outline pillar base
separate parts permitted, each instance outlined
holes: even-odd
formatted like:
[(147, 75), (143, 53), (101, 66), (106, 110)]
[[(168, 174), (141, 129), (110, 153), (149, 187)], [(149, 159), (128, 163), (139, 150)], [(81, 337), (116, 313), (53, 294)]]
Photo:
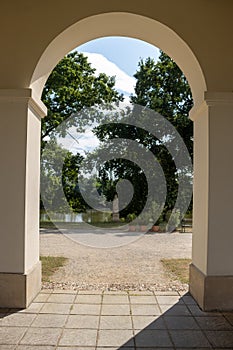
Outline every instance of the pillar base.
[(41, 264), (39, 261), (27, 274), (7, 273), (0, 273), (0, 308), (27, 308), (39, 292), (41, 289)]
[(207, 276), (200, 271), (195, 265), (191, 264), (190, 267), (190, 280), (189, 289), (190, 293), (194, 298), (197, 302), (202, 310), (207, 311), (212, 311), (216, 310), (223, 311), (233, 311), (233, 276)]

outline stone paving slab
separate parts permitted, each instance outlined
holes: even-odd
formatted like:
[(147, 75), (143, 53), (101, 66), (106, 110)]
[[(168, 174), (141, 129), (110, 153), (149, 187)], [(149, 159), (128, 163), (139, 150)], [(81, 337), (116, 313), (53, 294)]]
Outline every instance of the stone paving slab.
[(191, 296), (171, 293), (166, 293), (159, 294), (155, 292), (144, 293), (138, 292), (111, 293), (101, 292), (96, 293), (88, 291), (84, 292), (73, 291), (62, 293), (55, 291), (46, 292), (42, 291), (28, 309), (23, 310), (9, 309), (0, 309), (0, 350), (121, 350), (170, 350), (213, 349), (218, 350), (233, 349), (233, 312), (205, 312), (201, 311)]

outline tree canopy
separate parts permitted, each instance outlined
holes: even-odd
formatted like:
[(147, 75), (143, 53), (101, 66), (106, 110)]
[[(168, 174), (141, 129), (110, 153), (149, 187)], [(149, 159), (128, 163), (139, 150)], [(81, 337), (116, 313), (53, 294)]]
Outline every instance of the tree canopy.
[[(122, 101), (124, 97), (115, 90), (115, 77), (109, 77), (102, 73), (97, 76), (94, 69), (83, 55), (76, 52), (73, 52), (65, 57), (55, 68), (48, 79), (43, 92), (42, 98), (48, 109), (48, 116), (42, 121), (42, 149), (48, 136), (53, 139), (54, 155), (59, 153), (59, 147), (53, 137), (59, 125), (73, 114), (90, 107), (109, 103)], [(158, 63), (151, 58), (138, 62), (138, 68), (134, 76), (136, 80), (135, 92), (130, 98), (132, 103), (146, 107), (160, 114), (174, 126), (184, 141), (191, 156), (193, 155), (193, 128), (192, 123), (187, 117), (193, 103), (190, 88), (186, 79), (182, 72), (173, 60), (168, 57), (165, 53), (161, 52)], [(153, 135), (149, 132), (131, 125), (112, 123), (95, 128), (95, 133), (100, 141), (117, 138), (137, 140), (155, 155), (163, 170), (167, 184), (167, 195), (163, 218), (173, 209), (177, 197), (178, 185), (178, 176), (177, 169), (172, 156), (163, 144)], [(128, 160), (117, 158), (102, 165), (95, 183), (99, 193), (104, 194), (108, 202), (112, 201), (116, 191), (116, 184), (118, 180), (123, 178), (128, 180), (133, 184), (134, 194), (131, 203), (120, 213), (122, 217), (133, 214), (139, 215), (147, 198), (147, 188), (145, 176), (136, 164)], [(85, 210), (88, 206), (82, 198), (77, 185), (78, 179), (79, 165), (83, 158), (80, 154), (73, 155), (69, 152), (63, 167), (62, 180), (64, 191), (71, 207), (76, 211)], [(81, 130), (91, 116), (83, 114), (83, 118), (70, 121), (77, 128)], [(51, 178), (49, 182), (50, 190), (57, 186), (57, 174), (46, 170), (42, 165), (42, 169), (46, 175), (50, 174)], [(101, 148), (88, 158), (98, 158), (98, 152), (101, 152)], [(46, 152), (44, 158), (46, 163)]]
[[(44, 193), (48, 208), (54, 207), (58, 211), (62, 209), (64, 203), (59, 204), (57, 199), (60, 185), (59, 181), (62, 181), (63, 189), (69, 204), (74, 210), (79, 211), (85, 210), (86, 205), (79, 192), (77, 186), (79, 165), (83, 158), (79, 153), (73, 154), (64, 150), (57, 142), (56, 136), (64, 136), (68, 127), (74, 125), (79, 131), (89, 121), (90, 115), (83, 113), (81, 118), (69, 118), (71, 115), (93, 106), (105, 103), (117, 102), (123, 100), (123, 96), (116, 91), (115, 86), (115, 77), (110, 77), (103, 73), (97, 75), (95, 70), (84, 55), (76, 51), (69, 54), (62, 59), (52, 71), (45, 85), (42, 95), (42, 100), (45, 104), (48, 110), (47, 116), (42, 120), (41, 139), (42, 152), (43, 152), (41, 168), (41, 183), (44, 189)], [(62, 172), (56, 167), (61, 165), (61, 160), (65, 156)], [(62, 129), (57, 128), (65, 121), (67, 121), (66, 128)], [(50, 139), (50, 146), (47, 150), (45, 146)], [(62, 131), (63, 135), (58, 135)], [(43, 207), (42, 201), (40, 206)]]
[[(48, 110), (47, 116), (42, 119), (42, 132), (41, 130), (42, 148), (44, 140), (48, 136), (52, 136), (58, 126), (64, 121), (68, 119), (71, 115), (91, 106), (120, 101), (124, 97), (115, 90), (115, 77), (110, 77), (103, 73), (96, 75), (96, 70), (91, 65), (83, 54), (76, 51), (71, 53), (70, 53), (62, 59), (52, 71), (44, 87), (42, 95), (42, 99)], [(82, 127), (88, 120), (79, 120), (77, 127)]]
[[(191, 91), (187, 81), (183, 73), (172, 59), (168, 57), (165, 53), (161, 52), (157, 63), (151, 57), (145, 60), (141, 60), (138, 64), (138, 69), (135, 74), (136, 81), (135, 92), (130, 99), (132, 103), (146, 107), (157, 112), (170, 122), (176, 129), (184, 141), (189, 152), (192, 158), (193, 152), (193, 127), (192, 122), (188, 119), (188, 114), (193, 104)], [(133, 126), (120, 124), (115, 126), (111, 124), (97, 129), (96, 133), (100, 140), (113, 137), (133, 139), (142, 144), (154, 154), (158, 160), (163, 170), (167, 184), (167, 195), (165, 207), (163, 214), (163, 219), (165, 219), (168, 212), (172, 210), (176, 201), (178, 190), (178, 175), (176, 165), (171, 155), (168, 150), (155, 136), (144, 130)], [(102, 168), (100, 181), (105, 182), (110, 181), (108, 174), (114, 172), (114, 179), (113, 188), (118, 179), (123, 178), (127, 178), (134, 184), (135, 194), (132, 203), (122, 213), (124, 216), (132, 212), (138, 214), (140, 212), (147, 195), (147, 189), (141, 173), (136, 166), (131, 164), (129, 170), (129, 162), (119, 159), (108, 163)], [(107, 193), (114, 193), (114, 189), (110, 190), (109, 182), (108, 182)]]

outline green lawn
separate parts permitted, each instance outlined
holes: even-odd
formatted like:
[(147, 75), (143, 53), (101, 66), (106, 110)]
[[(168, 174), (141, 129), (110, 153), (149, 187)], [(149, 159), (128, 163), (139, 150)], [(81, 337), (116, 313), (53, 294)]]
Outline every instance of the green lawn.
[(50, 279), (53, 274), (61, 267), (66, 263), (67, 259), (68, 258), (63, 257), (45, 256), (40, 256), (40, 259), (42, 263), (42, 282), (50, 282)]
[[(56, 228), (65, 229), (86, 229), (86, 228), (85, 224), (72, 222), (59, 222), (53, 221), (55, 222), (50, 221), (46, 221), (46, 222), (41, 221), (40, 224), (40, 228), (49, 229), (58, 229)], [(95, 229), (95, 227), (106, 228), (117, 228), (117, 229), (127, 224), (125, 223), (117, 222), (93, 222), (95, 223), (90, 223)]]
[(162, 259), (161, 261), (164, 267), (166, 272), (168, 273), (170, 277), (174, 279), (174, 278), (178, 279), (181, 283), (185, 283), (188, 284), (189, 282), (189, 264), (191, 263), (191, 259)]

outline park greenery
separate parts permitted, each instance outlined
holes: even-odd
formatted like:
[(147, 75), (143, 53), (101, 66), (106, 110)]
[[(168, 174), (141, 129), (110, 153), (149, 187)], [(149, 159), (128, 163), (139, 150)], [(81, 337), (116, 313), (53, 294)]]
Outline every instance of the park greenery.
[[(43, 161), (41, 165), (41, 185), (46, 187), (46, 201), (48, 206), (62, 212), (65, 203), (60, 201), (59, 190), (59, 185), (61, 176), (64, 190), (69, 205), (77, 212), (82, 212), (86, 210), (86, 205), (78, 189), (77, 184), (80, 163), (83, 158), (79, 153), (75, 154), (66, 151), (57, 143), (58, 127), (65, 121), (72, 123), (78, 130), (82, 131), (84, 126), (89, 122), (90, 114), (85, 117), (85, 113), (82, 113), (82, 119), (78, 119), (77, 123), (69, 118), (71, 115), (93, 106), (105, 103), (111, 103), (123, 100), (123, 96), (116, 91), (115, 87), (115, 77), (109, 77), (103, 73), (95, 76), (95, 70), (90, 64), (84, 55), (75, 51), (64, 57), (53, 70), (46, 83), (42, 95), (42, 99), (48, 110), (47, 116), (42, 120), (41, 137), (41, 148), (43, 155)], [(61, 136), (65, 136), (66, 129), (59, 129)], [(62, 175), (60, 169), (60, 164), (64, 160)], [(50, 147), (45, 147), (49, 139)], [(43, 209), (43, 203), (41, 200), (41, 209)]]
[[(61, 179), (66, 199), (72, 209), (76, 212), (84, 212), (90, 208), (81, 195), (78, 184), (78, 180), (80, 176), (80, 165), (84, 158), (80, 153), (66, 152), (57, 141), (57, 127), (65, 121), (81, 132), (87, 123), (94, 122), (96, 117), (100, 118), (101, 114), (85, 114), (85, 109), (104, 104), (108, 106), (112, 103), (120, 103), (124, 97), (115, 90), (115, 77), (109, 77), (102, 73), (97, 75), (85, 56), (77, 52), (69, 54), (55, 67), (47, 81), (43, 92), (42, 99), (48, 109), (48, 115), (43, 119), (42, 124), (41, 140), (43, 156), (43, 161), (41, 165), (41, 183), (46, 185), (47, 202), (58, 211), (62, 212), (64, 205), (57, 197), (60, 178)], [(140, 60), (135, 76), (136, 80), (135, 93), (129, 98), (133, 104), (146, 107), (159, 113), (173, 124), (183, 139), (191, 156), (193, 155), (193, 129), (192, 124), (187, 115), (193, 104), (191, 92), (187, 81), (182, 72), (173, 60), (168, 57), (165, 53), (161, 52), (157, 63), (151, 58)], [(174, 161), (168, 151), (155, 136), (144, 130), (131, 125), (111, 123), (107, 125), (95, 127), (95, 134), (100, 141), (122, 138), (136, 140), (143, 145), (156, 156), (163, 170), (167, 185), (167, 195), (164, 210), (159, 220), (163, 221), (167, 220), (176, 200), (178, 188), (178, 175)], [(119, 179), (127, 179), (132, 183), (134, 190), (132, 201), (120, 213), (122, 221), (130, 221), (142, 211), (147, 197), (147, 182), (145, 176), (137, 164), (125, 159), (118, 158), (107, 162), (100, 167), (98, 175), (93, 181), (99, 193), (105, 197), (108, 202), (112, 201), (116, 192), (116, 185)], [(88, 156), (90, 165), (94, 163), (102, 147)], [(83, 110), (82, 118), (69, 119), (70, 116)], [(60, 136), (65, 136), (66, 129), (59, 129)], [(61, 161), (63, 162), (62, 172), (58, 167)], [(52, 146), (48, 149), (45, 144), (49, 141)], [(44, 205), (41, 201), (41, 210)], [(152, 208), (156, 203), (151, 203)]]

